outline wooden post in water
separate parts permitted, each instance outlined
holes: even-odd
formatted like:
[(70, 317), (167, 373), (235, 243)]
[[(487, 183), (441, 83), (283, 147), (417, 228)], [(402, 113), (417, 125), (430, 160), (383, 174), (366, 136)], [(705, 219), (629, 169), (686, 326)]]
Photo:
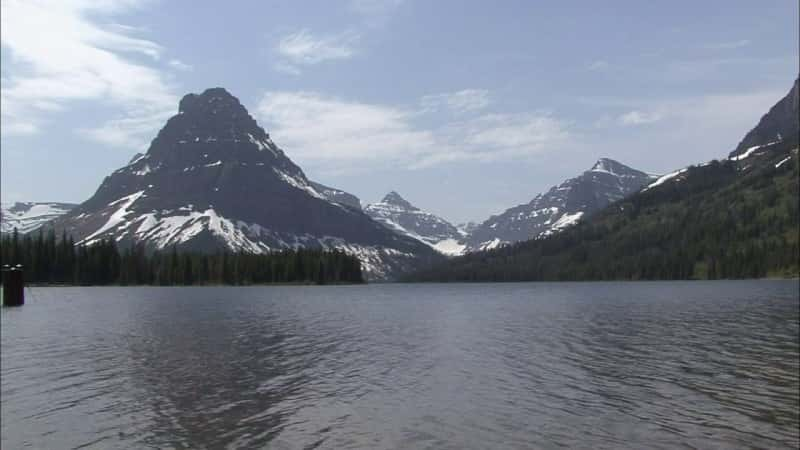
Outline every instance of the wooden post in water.
[(24, 280), (22, 266), (18, 265), (14, 267), (4, 266), (2, 269), (2, 282), (3, 306), (20, 306), (24, 305)]

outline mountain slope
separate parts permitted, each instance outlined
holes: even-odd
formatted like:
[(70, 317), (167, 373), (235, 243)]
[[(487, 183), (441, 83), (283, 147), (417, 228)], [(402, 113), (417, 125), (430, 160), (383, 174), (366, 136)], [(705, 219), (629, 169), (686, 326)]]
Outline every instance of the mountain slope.
[(736, 149), (745, 148), (744, 152), (734, 151), (728, 159), (685, 168), (661, 177), (636, 194), (612, 204), (571, 228), (545, 239), (533, 240), (494, 250), (470, 254), (415, 274), (407, 279), (417, 281), (519, 281), (548, 280), (748, 278), (770, 276), (798, 276), (800, 272), (800, 171), (796, 109), (772, 107), (769, 122), (788, 123), (795, 119), (795, 128), (777, 135), (750, 132)]
[(17, 229), (18, 233), (25, 234), (36, 230), (44, 224), (67, 213), (77, 205), (70, 203), (46, 202), (17, 202), (12, 204), (2, 204), (0, 207), (0, 232), (5, 233), (10, 233)]
[[(437, 256), (430, 248), (413, 239), (395, 234), (371, 219), (358, 209), (346, 204), (353, 200), (341, 194), (320, 192), (320, 188), (341, 192), (314, 183), (278, 148), (237, 99), (221, 88), (212, 88), (200, 94), (187, 94), (180, 102), (178, 114), (169, 119), (152, 142), (147, 152), (106, 178), (92, 197), (52, 224), (58, 230), (65, 230), (80, 243), (90, 244), (109, 237), (124, 245), (140, 241), (152, 250), (170, 247), (208, 252), (224, 249), (257, 253), (286, 248), (334, 248), (344, 250), (361, 258), (364, 270), (370, 279), (386, 279)], [(332, 196), (344, 199), (331, 202)]]
[(621, 199), (639, 190), (644, 185), (653, 180), (653, 176), (631, 168), (609, 158), (602, 158), (596, 162), (594, 166), (579, 176), (565, 181), (542, 194), (537, 195), (531, 202), (511, 208), (500, 214), (491, 217), (474, 229), (465, 241), (468, 251), (486, 250), (510, 243), (543, 237), (560, 231), (574, 224), (580, 219), (601, 209), (610, 203)]
[(777, 103), (762, 117), (757, 125), (752, 130), (748, 132), (736, 148), (731, 152), (730, 157), (738, 156), (757, 146), (761, 146), (771, 142), (796, 140), (798, 138), (800, 118), (800, 78), (798, 78), (787, 95)]
[(362, 210), (360, 199), (354, 195), (338, 189), (329, 187), (313, 181), (309, 181), (311, 187), (319, 193), (329, 201), (354, 208), (358, 210)]
[(413, 238), (430, 246), (441, 253), (448, 255), (456, 255), (461, 253), (464, 247), (459, 241), (463, 237), (463, 233), (456, 227), (447, 221), (433, 214), (424, 211), (411, 204), (396, 192), (392, 191), (383, 198), (380, 202), (367, 205), (364, 210), (368, 215), (388, 228), (396, 232)]

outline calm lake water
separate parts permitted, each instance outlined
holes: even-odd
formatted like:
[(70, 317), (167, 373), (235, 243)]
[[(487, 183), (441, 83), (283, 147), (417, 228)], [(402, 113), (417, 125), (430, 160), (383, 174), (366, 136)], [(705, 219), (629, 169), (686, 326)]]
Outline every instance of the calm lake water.
[(2, 310), (2, 449), (135, 448), (417, 449), (582, 448), (797, 448), (800, 441), (799, 295), (797, 281), (739, 282), (567, 283), (216, 288), (35, 288), (28, 291), (26, 307)]

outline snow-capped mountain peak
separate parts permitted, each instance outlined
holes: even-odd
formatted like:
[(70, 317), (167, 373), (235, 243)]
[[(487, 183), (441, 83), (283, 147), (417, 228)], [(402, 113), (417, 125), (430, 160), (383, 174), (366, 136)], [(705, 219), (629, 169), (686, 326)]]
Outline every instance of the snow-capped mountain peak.
[(591, 172), (596, 172), (605, 173), (616, 176), (631, 176), (636, 177), (642, 173), (616, 161), (609, 158), (601, 158), (588, 170)]
[(399, 194), (395, 191), (392, 191), (387, 194), (384, 197), (381, 201), (381, 203), (398, 207), (403, 209), (412, 211), (418, 209)]
[(515, 242), (547, 236), (569, 227), (586, 215), (595, 212), (610, 203), (621, 199), (635, 192), (654, 179), (654, 176), (631, 168), (610, 158), (601, 158), (588, 170), (577, 177), (569, 179), (543, 193), (536, 196), (527, 204), (518, 205), (488, 219), (473, 229), (465, 241), (467, 245), (466, 251), (476, 251), (489, 249)]
[(443, 254), (450, 255), (460, 254), (464, 245), (459, 243), (462, 233), (453, 225), (440, 217), (420, 209), (409, 202), (396, 192), (392, 191), (385, 196), (381, 202), (368, 205), (363, 210), (372, 218), (394, 232), (411, 237), (433, 248)]

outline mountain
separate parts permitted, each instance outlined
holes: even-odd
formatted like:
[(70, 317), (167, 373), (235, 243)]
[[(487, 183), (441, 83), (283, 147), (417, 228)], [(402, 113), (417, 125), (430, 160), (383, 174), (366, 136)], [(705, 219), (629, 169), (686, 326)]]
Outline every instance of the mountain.
[(458, 242), (465, 236), (459, 229), (447, 221), (433, 214), (424, 211), (416, 207), (406, 200), (396, 192), (392, 191), (385, 196), (380, 202), (367, 205), (364, 210), (368, 215), (388, 228), (396, 232), (413, 238), (431, 247), (441, 253), (447, 255), (456, 255), (461, 253), (464, 246)]
[(480, 224), (473, 221), (467, 221), (469, 222), (465, 222), (457, 224), (456, 227), (464, 236), (466, 236), (472, 233), (479, 225)]
[(46, 202), (16, 202), (12, 204), (4, 204), (0, 205), (0, 232), (5, 233), (11, 233), (15, 229), (22, 234), (28, 233), (36, 230), (47, 222), (52, 220), (65, 214), (77, 205), (70, 203)]
[(547, 236), (560, 231), (574, 224), (580, 219), (601, 209), (610, 203), (617, 201), (639, 190), (654, 179), (652, 175), (633, 169), (612, 159), (602, 158), (589, 169), (577, 177), (569, 179), (534, 198), (529, 203), (516, 206), (489, 218), (474, 229), (465, 240), (466, 248), (469, 252), (489, 249), (515, 242)]
[[(417, 281), (523, 281), (548, 280), (672, 279), (756, 278), (769, 276), (796, 277), (800, 274), (800, 165), (798, 159), (798, 130), (780, 135), (748, 133), (738, 148), (746, 148), (745, 152), (734, 152), (726, 159), (684, 168), (658, 178), (640, 191), (599, 211), (558, 234), (493, 250), (469, 254), (412, 275), (407, 279)], [(783, 108), (784, 98), (759, 122), (786, 123), (797, 118), (797, 108)], [(796, 82), (791, 92), (798, 91)]]
[(762, 117), (757, 125), (750, 131), (746, 135), (729, 156), (733, 158), (744, 154), (766, 144), (782, 141), (797, 141), (800, 130), (800, 115), (798, 111), (800, 104), (800, 76), (794, 83), (788, 94), (777, 103)]
[(57, 231), (66, 230), (78, 243), (91, 244), (110, 237), (122, 245), (142, 243), (152, 251), (175, 246), (181, 249), (210, 252), (222, 249), (259, 253), (288, 248), (341, 249), (360, 258), (365, 273), (371, 279), (386, 279), (439, 256), (431, 248), (414, 239), (391, 232), (355, 207), (357, 199), (341, 191), (312, 182), (270, 138), (235, 97), (222, 88), (211, 88), (200, 94), (188, 94), (180, 101), (178, 113), (169, 119), (153, 140), (147, 152), (105, 178), (93, 196), (53, 223)]
[(329, 187), (313, 181), (309, 181), (311, 187), (331, 202), (354, 208), (358, 210), (362, 210), (360, 199), (356, 196), (347, 192), (334, 188)]

